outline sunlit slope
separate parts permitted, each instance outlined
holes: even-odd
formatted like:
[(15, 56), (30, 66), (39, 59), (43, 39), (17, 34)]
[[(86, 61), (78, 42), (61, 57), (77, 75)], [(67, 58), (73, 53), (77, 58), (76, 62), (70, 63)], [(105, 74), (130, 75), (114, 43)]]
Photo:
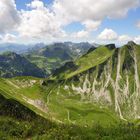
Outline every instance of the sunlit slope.
[(5, 98), (9, 99), (13, 99), (19, 102), (24, 105), (30, 109), (34, 111), (38, 114), (46, 118), (48, 114), (46, 113), (48, 110), (48, 109), (44, 102), (43, 98), (43, 94), (44, 94), (40, 89), (39, 85), (41, 81), (41, 80), (37, 78), (27, 77), (22, 77), (18, 78), (14, 78), (8, 79), (1, 78), (0, 81), (0, 94), (4, 96)]
[(52, 122), (51, 120), (45, 119), (41, 117), (32, 111), (27, 107), (24, 106), (19, 102), (13, 99), (7, 99), (1, 95), (0, 96), (0, 136), (1, 140), (24, 140), (29, 139), (50, 140), (54, 140), (54, 139), (58, 140), (62, 139), (63, 140), (71, 139), (72, 140), (78, 139), (79, 140), (99, 139), (103, 140), (107, 138), (110, 139), (115, 139), (117, 140), (121, 138), (122, 139), (139, 139), (139, 127), (130, 123), (125, 123), (121, 122), (121, 124), (114, 123), (114, 125), (109, 123), (106, 125), (100, 124), (100, 122), (96, 122), (90, 121), (89, 125), (88, 122), (84, 125), (81, 126), (75, 125), (69, 122), (68, 124), (63, 124)]
[(48, 79), (42, 79), (31, 77), (1, 78), (0, 81), (0, 135), (1, 139), (43, 139), (47, 140), (54, 139), (79, 139), (77, 140), (94, 139), (98, 138), (101, 139), (139, 139), (140, 105), (140, 46), (132, 42), (130, 42), (120, 48), (116, 48), (112, 45), (101, 46), (96, 49), (90, 49), (89, 52), (73, 62), (69, 62), (61, 68), (56, 70), (53, 76)]
[(80, 125), (91, 124), (95, 122), (99, 122), (103, 125), (107, 125), (111, 123), (117, 123), (119, 119), (132, 121), (139, 119), (140, 113), (140, 101), (139, 81), (140, 75), (139, 76), (140, 68), (140, 46), (132, 42), (130, 42), (124, 46), (120, 48), (115, 48), (114, 45), (101, 46), (98, 48), (93, 50), (89, 50), (89, 52), (73, 62), (69, 62), (61, 68), (56, 70), (53, 76), (48, 79), (40, 79), (29, 77), (25, 77), (9, 79), (0, 79), (0, 87), (1, 93), (6, 97), (15, 99), (31, 109), (35, 112), (45, 117), (58, 122), (65, 123), (71, 123)]
[(6, 53), (0, 54), (0, 77), (9, 78), (19, 76), (31, 76), (40, 77), (44, 77), (47, 75), (43, 72), (45, 71), (41, 69), (40, 68), (33, 64), (24, 57), (20, 55), (13, 52), (4, 52)]
[(140, 88), (140, 46), (133, 42), (129, 42), (129, 43), (119, 48), (110, 49), (107, 46), (101, 47), (85, 55), (75, 62), (71, 62), (71, 66), (76, 66), (68, 69), (64, 65), (64, 70), (58, 69), (54, 75), (55, 76), (46, 83), (54, 82), (53, 78), (55, 77), (59, 84), (59, 89), (64, 89), (64, 93), (67, 93), (80, 96), (80, 100), (84, 102), (91, 102), (95, 105), (102, 107), (105, 107), (111, 110), (114, 110), (122, 120), (130, 120), (139, 119), (140, 117)]
[[(88, 70), (93, 67), (102, 63), (106, 60), (111, 56), (112, 56), (113, 53), (115, 48), (114, 49), (115, 45), (113, 48), (111, 48), (108, 46), (101, 46), (96, 49), (90, 50), (89, 51), (89, 52), (81, 57), (75, 61), (73, 62), (69, 62), (64, 65), (64, 66), (59, 69), (58, 69), (54, 72), (54, 76), (53, 79), (56, 75), (57, 78), (62, 79), (68, 79), (83, 72)], [(70, 65), (69, 67), (67, 66)], [(67, 67), (69, 68), (64, 68)]]
[[(119, 118), (111, 111), (110, 111), (106, 108), (100, 108), (100, 107), (88, 102), (83, 102), (80, 100), (80, 96), (69, 92), (65, 93), (63, 89), (60, 89), (59, 88), (60, 85), (56, 83), (52, 84), (48, 86), (42, 85), (43, 80), (30, 77), (19, 77), (21, 78), (5, 79), (0, 79), (0, 94), (9, 99), (13, 99), (19, 102), (33, 111), (38, 114), (53, 121), (63, 123), (70, 123), (83, 126), (83, 125), (87, 124), (89, 125), (98, 122), (105, 126), (110, 124), (114, 124), (119, 121)], [(58, 88), (59, 90), (59, 94), (58, 92)]]

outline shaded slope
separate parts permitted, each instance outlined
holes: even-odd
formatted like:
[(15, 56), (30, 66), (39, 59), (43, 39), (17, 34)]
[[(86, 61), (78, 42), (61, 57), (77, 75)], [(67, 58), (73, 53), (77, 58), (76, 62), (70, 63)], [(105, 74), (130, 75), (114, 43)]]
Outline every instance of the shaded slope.
[(16, 119), (27, 120), (31, 121), (30, 120), (35, 118), (36, 114), (31, 111), (27, 108), (19, 103), (15, 100), (11, 99), (9, 99), (3, 98), (5, 97), (0, 94), (0, 116), (3, 116), (10, 117), (8, 116), (13, 117)]
[(40, 77), (44, 77), (45, 75), (44, 71), (39, 68), (35, 65), (31, 63), (25, 58), (15, 53), (11, 52), (7, 52), (0, 55), (0, 77), (7, 77), (24, 76), (31, 76)]

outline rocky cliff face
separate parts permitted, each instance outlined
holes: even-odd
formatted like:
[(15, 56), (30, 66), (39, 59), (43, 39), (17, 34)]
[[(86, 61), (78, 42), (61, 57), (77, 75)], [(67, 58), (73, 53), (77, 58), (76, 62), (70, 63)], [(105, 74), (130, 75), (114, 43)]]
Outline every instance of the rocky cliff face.
[[(136, 119), (140, 118), (140, 63), (140, 46), (135, 44), (134, 42), (130, 42), (124, 46), (120, 48), (116, 48), (112, 45), (106, 46), (105, 47), (112, 51), (112, 55), (103, 61), (90, 68), (78, 73), (71, 77), (66, 79), (64, 76), (62, 79), (57, 79), (59, 82), (59, 86), (58, 91), (57, 93), (61, 92), (60, 88), (61, 89), (65, 90), (63, 92), (75, 95), (80, 95), (81, 99), (81, 101), (86, 102), (91, 102), (100, 106), (100, 107), (104, 107), (105, 106), (110, 109), (115, 111), (120, 117), (121, 119), (125, 120), (132, 119)], [(74, 72), (73, 71), (67, 72), (69, 70), (65, 70), (67, 71), (62, 73), (68, 73), (69, 75)], [(91, 59), (85, 59), (88, 63), (92, 63)], [(94, 49), (92, 53), (98, 53)], [(79, 64), (78, 68), (79, 72), (81, 67)], [(88, 58), (86, 55), (82, 57), (84, 57)], [(103, 53), (102, 57), (105, 57)], [(61, 80), (61, 84), (60, 83)]]

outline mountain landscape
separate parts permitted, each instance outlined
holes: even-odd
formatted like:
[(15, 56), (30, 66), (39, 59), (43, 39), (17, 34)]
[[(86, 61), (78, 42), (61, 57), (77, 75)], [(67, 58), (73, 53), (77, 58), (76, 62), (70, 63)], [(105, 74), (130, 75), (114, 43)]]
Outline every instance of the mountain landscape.
[(140, 46), (133, 42), (129, 42), (120, 48), (115, 48), (115, 45), (111, 44), (110, 45), (102, 46), (83, 56), (72, 63), (73, 66), (68, 69), (64, 67), (68, 67), (67, 64), (62, 68), (58, 69), (51, 78), (52, 80), (65, 81), (64, 84), (60, 85), (60, 89), (65, 89), (65, 92), (71, 92), (76, 94), (80, 96), (83, 101), (87, 100), (96, 104), (102, 107), (106, 106), (115, 111), (122, 120), (128, 120), (139, 119), (140, 114), (139, 105), (139, 73), (140, 69), (139, 62), (139, 56)]
[[(94, 46), (93, 45), (86, 42), (76, 43), (69, 42), (66, 42), (62, 43), (56, 43), (49, 45), (39, 44), (35, 44), (34, 47), (28, 46), (26, 51), (26, 52), (16, 48), (23, 48), (24, 45), (19, 45), (10, 44), (6, 47), (0, 47), (3, 50), (0, 50), (0, 76), (5, 78), (19, 76), (26, 76), (45, 77), (49, 76), (55, 70), (66, 63), (66, 62), (71, 61), (79, 57), (88, 51), (89, 48), (94, 48)], [(20, 50), (20, 54), (19, 55), (18, 50)]]
[(67, 62), (75, 59), (86, 53), (89, 49), (95, 45), (97, 46), (98, 45), (94, 44), (93, 45), (87, 42), (75, 43), (69, 42), (66, 42), (62, 43), (57, 43), (51, 44), (41, 48), (32, 49), (23, 55), (32, 63), (33, 63), (46, 72), (46, 75), (48, 75), (52, 74), (53, 71), (61, 66), (65, 63)]
[(0, 0), (0, 140), (140, 140), (140, 0), (48, 0)]
[(140, 138), (139, 131), (140, 133), (140, 107), (139, 109), (140, 101), (140, 63), (140, 46), (134, 42), (131, 41), (121, 47), (116, 47), (115, 44), (101, 45), (97, 46), (89, 43), (73, 43), (69, 42), (63, 43), (55, 43), (51, 46), (47, 46), (42, 48), (38, 48), (19, 55), (13, 52), (6, 52), (0, 55), (0, 117), (0, 137), (3, 139), (34, 139), (49, 140), (53, 139), (62, 140), (73, 139), (71, 140), (105, 139), (110, 140), (114, 139), (131, 140)]

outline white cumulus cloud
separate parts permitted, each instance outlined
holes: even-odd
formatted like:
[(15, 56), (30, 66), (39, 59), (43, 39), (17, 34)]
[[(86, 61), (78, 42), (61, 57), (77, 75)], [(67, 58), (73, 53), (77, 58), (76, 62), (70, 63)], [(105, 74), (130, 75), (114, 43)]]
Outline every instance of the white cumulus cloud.
[[(68, 36), (63, 27), (75, 22), (80, 22), (85, 27), (80, 31), (72, 33), (72, 35), (78, 38), (84, 38), (89, 37), (91, 32), (97, 30), (101, 24), (104, 18), (121, 18), (127, 15), (128, 11), (131, 9), (138, 7), (140, 0), (84, 0), (56, 0), (52, 1), (51, 5), (47, 5), (41, 0), (32, 0), (30, 3), (26, 4), (27, 8), (23, 10), (17, 10), (16, 7), (15, 0), (0, 0), (0, 32), (3, 37), (5, 32), (6, 38), (10, 37), (11, 30), (16, 32), (17, 36), (22, 40), (22, 38), (29, 40), (42, 39), (62, 39)], [(111, 29), (105, 29), (99, 36), (100, 39), (114, 40), (118, 38), (118, 35)], [(119, 37), (123, 39), (127, 37)], [(139, 27), (139, 23), (137, 26)]]
[(44, 3), (40, 0), (33, 0), (31, 3), (27, 4), (27, 7), (34, 8), (44, 8)]
[(107, 29), (105, 29), (98, 35), (98, 39), (103, 40), (117, 40), (118, 38), (118, 36), (116, 32), (111, 29), (105, 28)]
[(98, 20), (102, 20), (106, 17), (113, 18), (120, 18), (126, 16), (126, 15), (130, 8), (131, 9), (138, 6), (139, 2), (139, 0), (55, 0), (54, 2), (53, 9), (55, 12), (58, 19), (62, 19), (64, 23), (68, 23), (74, 21), (81, 21), (83, 22), (89, 20), (97, 21)]
[(79, 31), (75, 33), (73, 33), (71, 37), (78, 38), (87, 38), (89, 36), (89, 32), (85, 30), (80, 30), (82, 31)]
[(2, 39), (3, 42), (15, 42), (16, 40), (16, 36), (12, 34), (7, 33), (7, 34), (4, 35)]
[(61, 25), (59, 23), (56, 19), (54, 13), (49, 10), (46, 6), (44, 6), (43, 2), (42, 2), (38, 0), (35, 0), (31, 2), (32, 3), (27, 5), (31, 7), (31, 10), (27, 11), (23, 10), (21, 12), (21, 16), (22, 18), (21, 23), (18, 29), (19, 34), (22, 36), (32, 38), (43, 38), (41, 37), (48, 38), (54, 38), (59, 36), (61, 37), (65, 35), (65, 32), (61, 29)]
[(19, 16), (18, 12), (16, 8), (15, 1), (13, 0), (0, 0), (0, 32), (8, 32), (9, 30), (13, 30), (19, 22), (20, 19)]
[(101, 21), (96, 21), (88, 20), (86, 21), (85, 21), (82, 23), (85, 27), (87, 31), (90, 31), (97, 30), (100, 25), (101, 25)]
[(136, 37), (135, 36), (134, 41), (138, 44), (140, 44), (140, 35)]
[(123, 43), (133, 40), (133, 37), (131, 37), (127, 35), (121, 35), (120, 37), (119, 35), (118, 41), (122, 43)]

